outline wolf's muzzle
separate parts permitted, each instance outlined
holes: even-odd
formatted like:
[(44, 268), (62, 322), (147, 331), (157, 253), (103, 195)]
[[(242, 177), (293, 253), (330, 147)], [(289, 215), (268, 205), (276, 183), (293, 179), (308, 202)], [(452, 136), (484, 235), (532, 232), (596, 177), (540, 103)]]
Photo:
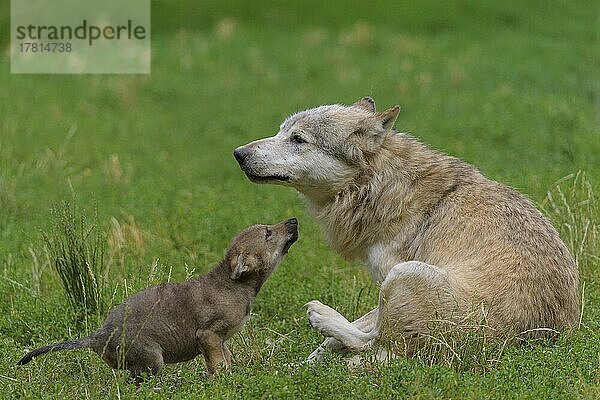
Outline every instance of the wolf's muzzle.
[(243, 146), (235, 149), (234, 153), (233, 153), (235, 158), (240, 165), (242, 165), (245, 159), (246, 159), (250, 152), (248, 149)]

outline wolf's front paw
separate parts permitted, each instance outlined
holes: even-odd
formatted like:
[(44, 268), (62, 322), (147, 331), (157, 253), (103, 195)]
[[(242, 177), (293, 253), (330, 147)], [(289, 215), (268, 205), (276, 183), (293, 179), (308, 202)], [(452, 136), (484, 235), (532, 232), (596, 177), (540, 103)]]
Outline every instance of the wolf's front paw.
[(314, 329), (323, 334), (325, 334), (323, 331), (326, 317), (323, 314), (323, 309), (324, 305), (320, 302), (316, 300), (314, 300), (304, 304), (307, 308), (307, 317), (310, 324)]
[(344, 319), (339, 313), (330, 307), (316, 300), (306, 303), (308, 321), (312, 327), (326, 337), (334, 336), (333, 333), (334, 327), (340, 318)]

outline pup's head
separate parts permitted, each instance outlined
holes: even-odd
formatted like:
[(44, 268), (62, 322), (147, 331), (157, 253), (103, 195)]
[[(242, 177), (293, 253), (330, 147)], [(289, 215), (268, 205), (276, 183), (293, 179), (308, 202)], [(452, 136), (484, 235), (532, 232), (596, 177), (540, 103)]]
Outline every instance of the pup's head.
[(298, 223), (295, 217), (284, 221), (274, 225), (255, 225), (247, 228), (238, 234), (233, 240), (227, 252), (226, 261), (230, 269), (230, 275), (231, 279), (236, 280), (248, 275), (255, 274), (268, 275), (276, 268), (293, 243), (298, 239)]
[(334, 194), (348, 185), (360, 170), (364, 169), (370, 157), (377, 152), (387, 137), (392, 134), (394, 124), (401, 108), (397, 105), (383, 112), (376, 112), (375, 103), (370, 97), (366, 97), (349, 106), (337, 105), (329, 105), (303, 111), (292, 115), (283, 122), (275, 136), (255, 141), (235, 149), (234, 155), (242, 169), (253, 182), (262, 183), (272, 183), (294, 187), (304, 194)]

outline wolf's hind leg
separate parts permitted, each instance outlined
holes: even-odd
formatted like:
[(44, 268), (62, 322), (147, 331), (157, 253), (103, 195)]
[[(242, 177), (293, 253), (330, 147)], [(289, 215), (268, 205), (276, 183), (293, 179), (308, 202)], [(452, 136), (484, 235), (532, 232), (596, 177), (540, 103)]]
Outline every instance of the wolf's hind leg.
[(429, 331), (429, 323), (434, 320), (446, 317), (455, 309), (457, 297), (453, 287), (449, 280), (447, 272), (435, 266), (417, 261), (411, 261), (398, 264), (391, 269), (381, 285), (379, 302), (380, 316), (378, 320), (378, 341), (381, 346), (391, 342), (404, 342), (406, 355), (410, 355), (423, 338)]

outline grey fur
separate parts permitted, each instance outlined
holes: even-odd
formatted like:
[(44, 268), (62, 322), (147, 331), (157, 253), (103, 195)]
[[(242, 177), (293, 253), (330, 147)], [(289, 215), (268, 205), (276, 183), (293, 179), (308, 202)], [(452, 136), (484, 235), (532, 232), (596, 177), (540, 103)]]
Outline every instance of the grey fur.
[(495, 336), (554, 336), (556, 332), (577, 327), (580, 305), (578, 267), (554, 228), (526, 197), (511, 188), (487, 178), (471, 165), (428, 147), (411, 136), (394, 131), (393, 126), (399, 111), (398, 105), (377, 113), (373, 99), (364, 98), (351, 105), (326, 105), (296, 113), (286, 119), (275, 136), (255, 141), (235, 150), (235, 156), (242, 169), (253, 182), (292, 186), (302, 194), (312, 215), (320, 224), (331, 247), (346, 258), (363, 262), (381, 287), (379, 307), (353, 323), (331, 308), (315, 300), (307, 303), (308, 319), (312, 326), (328, 338), (308, 359), (321, 359), (324, 347), (339, 351), (361, 351), (374, 345), (380, 348), (391, 342), (419, 343), (416, 337), (428, 337), (428, 321), (442, 317), (459, 319), (477, 309)]

